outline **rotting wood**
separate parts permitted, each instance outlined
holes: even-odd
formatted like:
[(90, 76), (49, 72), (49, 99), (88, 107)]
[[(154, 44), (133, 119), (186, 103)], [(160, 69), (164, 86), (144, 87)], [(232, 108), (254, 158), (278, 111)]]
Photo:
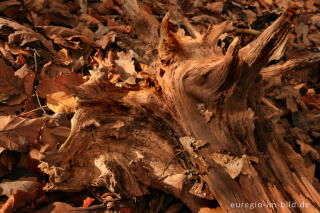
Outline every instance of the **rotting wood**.
[[(263, 207), (254, 209), (254, 212), (286, 212), (290, 211), (317, 212), (320, 207), (319, 184), (303, 172), (306, 168), (299, 155), (280, 138), (276, 136), (273, 124), (269, 121), (261, 108), (261, 98), (262, 75), (267, 77), (267, 68), (260, 72), (288, 34), (295, 15), (296, 7), (290, 7), (269, 27), (255, 40), (244, 47), (240, 47), (240, 39), (236, 37), (230, 45), (225, 55), (216, 51), (217, 38), (224, 32), (230, 30), (227, 23), (219, 24), (217, 30), (208, 29), (208, 33), (193, 39), (173, 30), (169, 22), (172, 15), (170, 12), (164, 17), (161, 26), (157, 59), (152, 63), (153, 70), (147, 73), (154, 86), (138, 84), (127, 88), (121, 88), (108, 81), (107, 70), (102, 68), (95, 70), (89, 81), (78, 87), (71, 88), (79, 99), (78, 107), (72, 120), (72, 129), (68, 138), (57, 153), (47, 153), (39, 167), (50, 176), (50, 181), (46, 186), (46, 190), (78, 191), (90, 186), (105, 186), (112, 192), (118, 192), (127, 197), (141, 196), (148, 192), (148, 187), (154, 187), (171, 194), (182, 200), (193, 212), (249, 212), (248, 208), (232, 208), (235, 203), (264, 203)], [(274, 203), (280, 204), (285, 201), (308, 202), (308, 209), (268, 208), (267, 204)], [(222, 163), (227, 159), (242, 159), (243, 156), (251, 156), (246, 161), (245, 172), (241, 169), (233, 176), (229, 171), (235, 172), (231, 165)], [(213, 199), (220, 203), (218, 208), (209, 207)], [(200, 109), (212, 113), (209, 120)], [(199, 188), (198, 193), (189, 193), (194, 186)], [(143, 22), (152, 27), (156, 26), (149, 22)], [(282, 67), (292, 66), (288, 62)], [(181, 138), (186, 138), (185, 142), (181, 143)], [(134, 5), (140, 11), (137, 4), (127, 4)]]

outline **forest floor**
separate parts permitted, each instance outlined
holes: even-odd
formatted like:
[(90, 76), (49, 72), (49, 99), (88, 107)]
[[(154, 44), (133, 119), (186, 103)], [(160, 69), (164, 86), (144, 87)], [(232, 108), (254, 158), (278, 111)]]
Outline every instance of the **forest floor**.
[[(189, 212), (179, 200), (156, 189), (151, 189), (149, 194), (132, 201), (118, 194), (109, 192), (103, 188), (89, 188), (85, 191), (68, 193), (62, 192), (47, 192), (42, 189), (48, 180), (47, 176), (39, 170), (38, 165), (44, 153), (58, 150), (70, 133), (72, 116), (77, 107), (77, 98), (73, 93), (72, 87), (79, 86), (90, 79), (92, 69), (103, 66), (111, 70), (110, 80), (122, 87), (129, 87), (138, 83), (143, 76), (143, 72), (151, 65), (150, 51), (137, 38), (137, 32), (143, 32), (147, 37), (149, 32), (144, 32), (144, 23), (134, 26), (128, 4), (136, 4), (136, 0), (74, 0), (45, 0), (41, 1), (23, 0), (0, 1), (0, 183), (0, 200), (1, 212), (64, 212), (68, 211), (81, 212), (103, 212), (107, 209), (117, 209), (121, 212)], [(300, 8), (298, 17), (288, 36), (286, 45), (274, 54), (268, 65), (273, 66), (288, 63), (287, 69), (268, 77), (269, 81), (264, 86), (265, 95), (263, 101), (266, 110), (270, 111), (269, 118), (276, 127), (276, 131), (291, 145), (296, 152), (302, 154), (310, 177), (320, 180), (320, 40), (320, 5), (318, 0), (291, 1)], [(254, 39), (275, 20), (279, 17), (288, 4), (288, 0), (263, 0), (255, 1), (233, 0), (229, 1), (191, 0), (140, 0), (139, 6), (160, 23), (169, 9), (174, 12), (176, 19), (171, 21), (175, 27), (185, 29), (189, 21), (198, 32), (203, 32), (212, 25), (216, 25), (224, 21), (231, 21), (230, 30), (219, 37), (219, 44), (225, 52), (234, 37), (241, 36), (242, 47)], [(301, 66), (294, 65), (293, 61), (301, 61)], [(312, 63), (308, 63), (308, 58), (312, 59)]]

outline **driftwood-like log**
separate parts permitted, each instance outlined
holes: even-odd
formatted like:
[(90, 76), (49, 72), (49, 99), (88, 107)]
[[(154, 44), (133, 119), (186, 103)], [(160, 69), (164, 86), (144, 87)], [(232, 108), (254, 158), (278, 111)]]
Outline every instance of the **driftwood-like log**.
[[(79, 106), (72, 120), (72, 129), (70, 135), (57, 153), (47, 153), (39, 167), (50, 176), (50, 181), (46, 186), (47, 190), (77, 191), (92, 186), (101, 186), (127, 197), (141, 196), (147, 193), (149, 187), (157, 188), (180, 199), (194, 212), (319, 212), (320, 205), (319, 184), (307, 173), (302, 157), (294, 151), (292, 147), (276, 134), (273, 123), (269, 121), (261, 108), (263, 94), (261, 90), (262, 80), (261, 71), (272, 55), (286, 38), (294, 17), (294, 7), (285, 12), (255, 40), (246, 46), (241, 48), (239, 38), (235, 38), (224, 55), (216, 49), (218, 36), (233, 27), (227, 22), (208, 30), (204, 36), (194, 32), (194, 39), (172, 31), (169, 20), (172, 16), (170, 12), (164, 17), (161, 25), (157, 60), (153, 62), (147, 84), (121, 88), (108, 81), (108, 71), (103, 68), (94, 71), (89, 81), (79, 87), (73, 89), (79, 100)], [(280, 203), (289, 202), (305, 203), (309, 207), (281, 208)], [(260, 206), (253, 209), (243, 206), (248, 204)], [(211, 206), (216, 201), (220, 206)], [(154, 29), (154, 25), (146, 27)], [(242, 204), (241, 208), (235, 207)]]

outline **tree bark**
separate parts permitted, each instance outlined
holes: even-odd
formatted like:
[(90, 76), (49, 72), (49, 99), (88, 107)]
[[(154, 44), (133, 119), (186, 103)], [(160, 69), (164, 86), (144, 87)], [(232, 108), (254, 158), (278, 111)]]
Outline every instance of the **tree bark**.
[[(217, 41), (219, 36), (233, 27), (229, 23), (225, 22), (211, 28), (203, 35), (199, 34), (186, 19), (186, 27), (193, 39), (173, 30), (169, 20), (173, 16), (170, 12), (164, 17), (161, 26), (157, 55), (149, 55), (148, 59), (153, 60), (148, 72), (144, 74), (145, 78), (136, 85), (125, 88), (119, 87), (108, 80), (108, 70), (102, 67), (94, 71), (89, 81), (79, 87), (72, 88), (79, 101), (78, 107), (72, 120), (72, 129), (68, 138), (61, 147), (58, 153), (47, 153), (39, 167), (50, 176), (50, 180), (45, 190), (79, 191), (90, 186), (101, 186), (130, 198), (145, 195), (149, 187), (156, 188), (171, 194), (180, 199), (194, 212), (318, 212), (320, 208), (319, 183), (308, 173), (302, 156), (294, 151), (292, 147), (279, 136), (275, 125), (268, 117), (262, 105), (263, 99), (263, 82), (276, 75), (278, 70), (286, 70), (288, 66), (295, 66), (295, 62), (275, 68), (263, 69), (276, 50), (285, 42), (295, 15), (295, 7), (290, 7), (255, 40), (244, 47), (240, 46), (240, 39), (236, 37), (229, 46), (225, 54), (217, 50)], [(137, 23), (144, 23), (152, 36), (158, 37), (157, 30), (158, 24), (145, 13), (145, 17), (136, 18)], [(283, 208), (279, 204), (289, 202), (305, 203), (309, 207)], [(155, 48), (155, 41), (149, 38), (141, 31), (139, 39), (144, 40), (150, 49)], [(135, 18), (141, 9), (128, 0), (127, 7), (134, 7), (131, 16)], [(308, 63), (319, 60), (318, 56), (306, 61), (300, 61)], [(256, 205), (255, 209), (244, 205)], [(212, 206), (215, 201), (220, 206)]]

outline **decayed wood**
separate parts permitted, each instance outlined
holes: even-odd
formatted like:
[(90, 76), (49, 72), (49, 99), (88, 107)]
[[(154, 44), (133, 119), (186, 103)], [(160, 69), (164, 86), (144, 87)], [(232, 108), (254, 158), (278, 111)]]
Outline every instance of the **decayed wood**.
[[(153, 69), (143, 83), (126, 88), (119, 87), (108, 81), (108, 71), (103, 68), (94, 71), (90, 80), (81, 86), (73, 89), (79, 100), (79, 106), (72, 120), (72, 129), (69, 137), (57, 153), (48, 153), (42, 161), (41, 169), (49, 175), (50, 180), (45, 189), (69, 191), (81, 190), (89, 186), (104, 186), (112, 192), (120, 192), (123, 196), (130, 197), (140, 196), (148, 192), (148, 187), (158, 188), (179, 198), (194, 212), (249, 212), (249, 208), (232, 208), (235, 203), (264, 203), (263, 207), (255, 208), (253, 212), (293, 212), (299, 209), (277, 208), (269, 208), (266, 204), (292, 201), (308, 203), (308, 208), (300, 208), (300, 212), (318, 212), (320, 206), (319, 185), (307, 173), (302, 157), (293, 150), (282, 138), (277, 135), (273, 125), (266, 117), (260, 103), (265, 101), (261, 89), (261, 75), (267, 76), (268, 71), (261, 72), (262, 68), (268, 63), (269, 59), (286, 38), (294, 17), (294, 6), (285, 12), (253, 42), (241, 48), (239, 38), (235, 38), (224, 55), (215, 47), (219, 36), (232, 28), (227, 22), (218, 25), (203, 35), (196, 33), (194, 29), (187, 24), (195, 38), (186, 37), (179, 31), (175, 33), (170, 24), (171, 12), (164, 17), (161, 25), (157, 60), (152, 64)], [(219, 207), (212, 207), (213, 199), (219, 203)], [(139, 10), (137, 4), (127, 4)]]

